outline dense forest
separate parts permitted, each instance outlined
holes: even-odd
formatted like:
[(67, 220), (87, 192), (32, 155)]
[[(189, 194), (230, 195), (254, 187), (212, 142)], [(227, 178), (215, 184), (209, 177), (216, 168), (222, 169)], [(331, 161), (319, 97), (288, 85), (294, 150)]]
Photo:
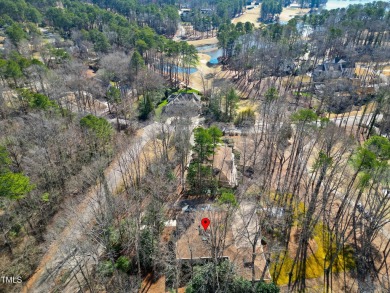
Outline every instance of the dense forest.
[[(389, 228), (390, 95), (389, 80), (384, 72), (390, 61), (390, 4), (383, 2), (350, 6), (345, 9), (317, 11), (291, 19), (286, 25), (275, 22), (257, 28), (250, 22), (232, 24), (230, 19), (243, 12), (247, 1), (235, 0), (196, 1), (147, 0), (0, 0), (0, 276), (22, 278), (21, 284), (0, 283), (0, 292), (137, 292), (163, 284), (156, 292), (345, 292), (386, 292), (390, 287), (388, 271), (390, 247)], [(189, 43), (173, 39), (183, 20), (179, 13), (181, 8), (193, 10), (190, 21), (196, 31), (214, 30), (222, 55), (207, 75), (201, 75), (202, 88), (189, 89), (200, 59), (197, 48)], [(290, 2), (263, 0), (260, 18), (266, 23), (270, 14), (277, 14)], [(202, 230), (198, 219), (206, 216), (211, 219), (210, 228)], [(301, 6), (319, 7), (320, 1), (302, 1)], [(168, 115), (168, 106), (177, 108), (173, 117)]]

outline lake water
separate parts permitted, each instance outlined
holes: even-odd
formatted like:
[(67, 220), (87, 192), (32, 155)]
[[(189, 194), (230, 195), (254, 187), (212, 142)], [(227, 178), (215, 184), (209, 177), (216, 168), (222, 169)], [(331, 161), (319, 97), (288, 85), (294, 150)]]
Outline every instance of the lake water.
[(375, 0), (349, 0), (345, 1), (339, 0), (328, 0), (326, 4), (323, 8), (328, 10), (340, 8), (345, 8), (349, 5), (357, 4), (361, 4), (363, 5), (369, 3), (375, 2)]

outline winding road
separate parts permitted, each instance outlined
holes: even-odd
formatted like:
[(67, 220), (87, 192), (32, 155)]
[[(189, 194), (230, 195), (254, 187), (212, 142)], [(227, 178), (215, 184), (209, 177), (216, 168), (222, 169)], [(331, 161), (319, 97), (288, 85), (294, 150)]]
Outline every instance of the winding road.
[[(67, 281), (61, 291), (71, 293), (79, 291), (79, 287), (78, 283), (84, 283), (81, 267), (86, 271), (96, 264), (99, 257), (105, 249), (95, 244), (94, 250), (82, 246), (87, 243), (84, 241), (86, 228), (90, 230), (91, 224), (96, 222), (96, 214), (104, 203), (107, 193), (102, 185), (98, 183), (95, 186), (91, 187), (83, 200), (76, 206), (68, 210), (73, 215), (65, 228), (55, 239), (50, 245), (33, 275), (29, 279), (22, 289), (22, 293), (45, 293), (53, 291), (56, 285), (56, 279), (60, 278)], [(109, 194), (115, 194), (123, 185), (123, 179), (121, 169), (121, 162), (131, 160), (141, 155), (145, 145), (161, 131), (162, 125), (160, 122), (155, 122), (141, 129), (141, 135), (135, 138), (132, 144), (129, 144), (128, 148), (116, 156), (104, 173), (106, 180)], [(200, 117), (194, 117), (190, 128), (191, 132), (200, 122)], [(171, 125), (172, 118), (168, 118), (165, 122), (166, 125)], [(67, 278), (61, 277), (73, 270)], [(193, 143), (193, 134), (190, 139)], [(69, 278), (70, 275), (77, 277)]]
[[(73, 210), (69, 209), (74, 215), (65, 228), (50, 245), (33, 275), (29, 279), (22, 289), (23, 293), (31, 292), (36, 293), (46, 293), (51, 291), (55, 285), (55, 280), (61, 273), (65, 269), (73, 267), (78, 258), (82, 258), (78, 254), (77, 248), (78, 244), (83, 242), (85, 224), (94, 222), (96, 216), (96, 212), (102, 204), (102, 199), (104, 200), (105, 191), (99, 183), (91, 188), (90, 188), (84, 199)], [(122, 174), (120, 168), (120, 162), (125, 159), (139, 155), (146, 144), (159, 129), (160, 123), (155, 122), (143, 128), (142, 133), (126, 150), (118, 155), (104, 172), (107, 182), (109, 192), (113, 194), (122, 186), (123, 182)], [(89, 262), (97, 261), (97, 255), (91, 255)], [(70, 285), (69, 288), (63, 292), (75, 292), (74, 288), (72, 289)]]

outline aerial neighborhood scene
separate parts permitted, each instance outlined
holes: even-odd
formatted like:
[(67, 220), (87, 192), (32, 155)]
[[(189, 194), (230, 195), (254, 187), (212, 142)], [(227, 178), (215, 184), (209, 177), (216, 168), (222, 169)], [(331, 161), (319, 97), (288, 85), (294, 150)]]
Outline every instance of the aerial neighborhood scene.
[(0, 0), (0, 293), (117, 293), (276, 293), (280, 292), (363, 293), (390, 292), (390, 1), (353, 0)]

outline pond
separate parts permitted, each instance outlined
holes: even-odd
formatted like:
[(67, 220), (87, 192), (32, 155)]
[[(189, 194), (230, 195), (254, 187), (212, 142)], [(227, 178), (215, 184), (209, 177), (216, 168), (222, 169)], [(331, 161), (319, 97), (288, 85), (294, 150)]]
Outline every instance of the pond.
[[(187, 73), (187, 69), (184, 68), (180, 66), (172, 65), (166, 65), (164, 68), (165, 71), (169, 71), (170, 67), (172, 66), (173, 71), (175, 72), (177, 68), (177, 72), (180, 74)], [(192, 74), (198, 71), (198, 69), (194, 67), (191, 67), (189, 71), (190, 74)]]
[(219, 61), (218, 60), (219, 57), (222, 57), (223, 53), (223, 52), (222, 48), (218, 48), (218, 45), (216, 44), (211, 44), (207, 45), (204, 45), (196, 47), (198, 52), (206, 54), (210, 56), (211, 58), (209, 62), (211, 64), (218, 64)]

